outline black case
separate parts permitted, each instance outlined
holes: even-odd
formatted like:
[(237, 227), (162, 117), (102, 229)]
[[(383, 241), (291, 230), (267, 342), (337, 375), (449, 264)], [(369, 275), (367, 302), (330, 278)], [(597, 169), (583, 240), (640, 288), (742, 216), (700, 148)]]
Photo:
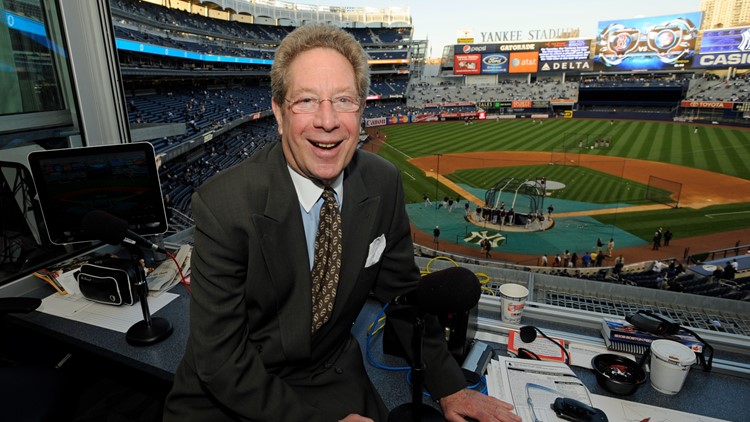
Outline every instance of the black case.
[(132, 305), (138, 301), (135, 285), (142, 280), (143, 273), (139, 263), (127, 260), (115, 258), (100, 258), (84, 264), (77, 275), (77, 280), (83, 296), (92, 301), (113, 305)]

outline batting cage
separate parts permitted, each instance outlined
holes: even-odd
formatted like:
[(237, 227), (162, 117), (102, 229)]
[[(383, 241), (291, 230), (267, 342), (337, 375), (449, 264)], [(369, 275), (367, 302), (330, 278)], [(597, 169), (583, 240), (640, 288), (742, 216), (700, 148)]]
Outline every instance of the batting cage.
[(506, 209), (512, 208), (518, 213), (528, 214), (542, 212), (544, 209), (545, 187), (545, 178), (541, 177), (535, 180), (507, 177), (501, 179), (490, 189), (485, 192), (485, 207), (499, 209), (503, 203)]

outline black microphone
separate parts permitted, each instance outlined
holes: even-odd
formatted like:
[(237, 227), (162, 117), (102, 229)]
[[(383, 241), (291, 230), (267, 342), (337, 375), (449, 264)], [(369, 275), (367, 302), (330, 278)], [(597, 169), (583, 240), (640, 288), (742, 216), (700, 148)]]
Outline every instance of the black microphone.
[(128, 228), (128, 222), (105, 211), (101, 210), (92, 210), (83, 217), (82, 226), (88, 235), (94, 238), (105, 242), (112, 245), (118, 245), (122, 243), (126, 243), (139, 246), (166, 254), (167, 252), (156, 244), (146, 239)]
[(421, 312), (436, 315), (441, 315), (447, 313), (458, 313), (470, 310), (478, 303), (481, 295), (481, 287), (477, 276), (471, 271), (462, 267), (451, 267), (446, 269), (434, 272), (423, 276), (415, 289), (410, 292), (395, 298), (394, 303), (399, 304), (416, 306)]

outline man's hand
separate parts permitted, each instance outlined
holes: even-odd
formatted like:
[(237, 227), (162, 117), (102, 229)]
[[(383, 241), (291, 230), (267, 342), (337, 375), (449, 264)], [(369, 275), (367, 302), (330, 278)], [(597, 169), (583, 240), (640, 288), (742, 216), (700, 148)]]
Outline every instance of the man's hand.
[(375, 422), (371, 419), (357, 414), (349, 414), (343, 419), (338, 422)]
[(509, 422), (522, 422), (521, 417), (510, 412), (514, 407), (510, 404), (469, 389), (464, 389), (442, 398), (439, 402), (447, 421), (452, 422), (465, 422), (465, 417), (469, 417), (481, 422), (494, 422), (498, 421)]

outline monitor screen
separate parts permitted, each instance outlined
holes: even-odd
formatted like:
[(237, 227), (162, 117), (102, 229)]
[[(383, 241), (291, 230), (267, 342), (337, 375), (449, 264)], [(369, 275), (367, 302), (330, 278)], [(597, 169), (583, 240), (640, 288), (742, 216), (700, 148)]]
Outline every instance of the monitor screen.
[(103, 210), (128, 222), (129, 228), (140, 235), (151, 235), (164, 233), (168, 227), (153, 146), (148, 142), (39, 151), (30, 152), (28, 159), (43, 216), (51, 242), (55, 244), (65, 244), (94, 241), (82, 226), (83, 217), (92, 210)]

